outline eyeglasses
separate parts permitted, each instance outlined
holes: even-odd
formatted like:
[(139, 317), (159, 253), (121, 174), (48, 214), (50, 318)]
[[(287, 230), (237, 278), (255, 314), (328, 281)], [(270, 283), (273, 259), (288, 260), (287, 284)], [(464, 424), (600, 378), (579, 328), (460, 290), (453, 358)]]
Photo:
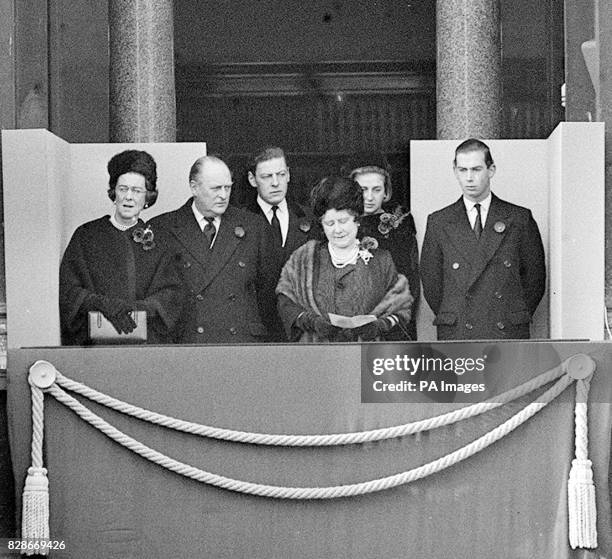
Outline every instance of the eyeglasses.
[(124, 195), (130, 192), (134, 195), (136, 196), (140, 196), (146, 194), (146, 189), (139, 187), (133, 187), (122, 185), (116, 187), (116, 191), (121, 194)]

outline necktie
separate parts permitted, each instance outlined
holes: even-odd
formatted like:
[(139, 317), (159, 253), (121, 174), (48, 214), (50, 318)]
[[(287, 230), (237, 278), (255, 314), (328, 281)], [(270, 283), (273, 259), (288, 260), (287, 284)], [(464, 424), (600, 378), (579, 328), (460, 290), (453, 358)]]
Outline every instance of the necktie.
[(206, 221), (206, 225), (203, 229), (203, 233), (207, 239), (208, 243), (208, 247), (210, 248), (216, 233), (215, 225), (214, 227), (213, 223), (215, 218), (209, 217), (203, 217)]
[(273, 233), (274, 242), (279, 246), (282, 246), (282, 235), (281, 231), (280, 222), (277, 216), (278, 206), (274, 205), (272, 206), (273, 216), (271, 222)]
[(476, 208), (477, 214), (473, 229), (477, 239), (480, 239), (482, 233), (483, 227), (482, 229), (481, 214), (481, 207), (480, 203), (476, 203), (474, 207)]

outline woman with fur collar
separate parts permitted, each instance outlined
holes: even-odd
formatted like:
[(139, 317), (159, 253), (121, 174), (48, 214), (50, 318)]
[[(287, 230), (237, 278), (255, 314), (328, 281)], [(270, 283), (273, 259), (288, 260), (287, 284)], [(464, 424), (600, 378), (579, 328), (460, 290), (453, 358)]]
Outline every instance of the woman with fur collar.
[(359, 240), (359, 219), (363, 212), (363, 197), (361, 187), (350, 178), (329, 177), (322, 180), (311, 192), (311, 204), (314, 217), (321, 224), (326, 241), (311, 240), (295, 251), (283, 268), (277, 288), (279, 313), (290, 340), (305, 342), (349, 341), (367, 341), (381, 339), (410, 320), (413, 299), (405, 276), (398, 274), (388, 251), (379, 248), (375, 238), (365, 237)]

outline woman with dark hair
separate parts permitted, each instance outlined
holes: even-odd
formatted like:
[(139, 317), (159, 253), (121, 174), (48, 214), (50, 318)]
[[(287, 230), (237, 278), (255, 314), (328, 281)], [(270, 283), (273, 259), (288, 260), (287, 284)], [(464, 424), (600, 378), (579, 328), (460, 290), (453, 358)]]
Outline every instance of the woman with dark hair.
[(153, 232), (139, 217), (142, 210), (154, 204), (158, 193), (156, 185), (157, 177), (155, 160), (145, 151), (128, 150), (115, 155), (108, 163), (109, 185), (107, 193), (114, 206), (112, 214), (81, 225), (74, 233), (62, 259), (60, 270), (60, 316), (62, 340), (63, 345), (81, 345), (90, 343), (88, 313), (98, 312), (109, 321), (116, 332), (117, 341), (122, 340), (121, 334), (131, 334), (136, 327), (134, 310), (145, 310), (147, 319), (147, 343), (164, 343), (170, 341), (169, 333), (175, 324), (182, 300), (181, 285), (170, 254), (156, 244)]
[(416, 313), (420, 296), (420, 280), (418, 264), (419, 259), (414, 220), (409, 210), (397, 204), (391, 204), (392, 188), (389, 166), (384, 158), (373, 156), (358, 162), (354, 161), (349, 176), (361, 186), (364, 200), (364, 214), (360, 220), (361, 233), (376, 239), (380, 247), (389, 251), (398, 272), (406, 276), (414, 300), (411, 320), (393, 333), (387, 338), (395, 340), (417, 340)]
[(279, 313), (290, 340), (306, 342), (343, 341), (363, 341), (383, 339), (402, 324), (410, 320), (412, 300), (406, 278), (398, 273), (388, 252), (378, 248), (375, 239), (364, 237), (359, 240), (359, 219), (363, 212), (363, 197), (360, 185), (347, 178), (329, 177), (322, 180), (311, 192), (311, 203), (313, 214), (322, 227), (326, 241), (311, 240), (295, 251), (284, 266), (277, 288)]

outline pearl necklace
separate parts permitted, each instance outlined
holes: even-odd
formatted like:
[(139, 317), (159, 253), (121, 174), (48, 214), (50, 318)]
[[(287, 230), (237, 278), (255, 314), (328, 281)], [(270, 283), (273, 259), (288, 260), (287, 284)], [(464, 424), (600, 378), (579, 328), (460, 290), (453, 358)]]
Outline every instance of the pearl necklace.
[(328, 249), (333, 265), (337, 268), (343, 268), (350, 264), (355, 264), (357, 260), (359, 249), (359, 242), (355, 240), (355, 244), (348, 255), (344, 256), (339, 255), (337, 251), (329, 242), (328, 245)]
[(111, 215), (110, 218), (111, 224), (116, 228), (121, 231), (125, 231), (129, 229), (135, 225), (138, 221), (130, 225), (126, 225), (119, 223), (116, 219), (114, 215)]

